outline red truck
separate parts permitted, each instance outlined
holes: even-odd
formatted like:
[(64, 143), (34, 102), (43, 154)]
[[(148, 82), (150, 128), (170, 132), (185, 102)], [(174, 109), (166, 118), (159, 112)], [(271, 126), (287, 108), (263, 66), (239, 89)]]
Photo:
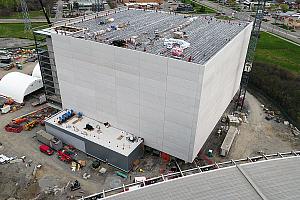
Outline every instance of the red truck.
[(40, 151), (50, 156), (51, 155), (54, 153), (54, 149), (53, 151), (49, 146), (43, 144), (39, 146)]

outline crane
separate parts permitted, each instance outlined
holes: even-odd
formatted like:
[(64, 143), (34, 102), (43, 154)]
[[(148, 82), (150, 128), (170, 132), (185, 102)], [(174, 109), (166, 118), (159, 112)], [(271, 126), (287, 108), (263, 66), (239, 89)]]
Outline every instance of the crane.
[(242, 75), (239, 92), (238, 95), (238, 99), (236, 103), (236, 110), (238, 111), (242, 111), (244, 104), (248, 84), (251, 70), (254, 59), (255, 53), (256, 48), (259, 37), (260, 30), (264, 12), (265, 8), (266, 0), (258, 0), (258, 1), (255, 18), (253, 23), (253, 27), (251, 33), (250, 39), (248, 47)]
[(45, 8), (43, 4), (42, 0), (39, 0), (41, 6), (46, 19), (49, 26), (50, 28), (52, 26), (51, 22), (48, 16)]

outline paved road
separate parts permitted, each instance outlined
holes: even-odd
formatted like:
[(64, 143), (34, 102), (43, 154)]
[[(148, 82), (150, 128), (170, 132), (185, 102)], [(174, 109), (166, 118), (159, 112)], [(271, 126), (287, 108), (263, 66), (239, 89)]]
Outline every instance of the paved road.
[[(300, 44), (300, 33), (298, 32), (291, 32), (289, 31), (273, 25), (269, 23), (263, 22), (262, 23), (261, 28), (266, 31), (278, 35), (282, 37), (290, 40), (299, 44)], [(216, 3), (205, 0), (198, 0), (200, 4), (210, 7), (225, 13), (227, 15), (233, 15), (231, 14), (237, 11), (235, 11), (229, 8)], [(255, 19), (249, 15), (251, 14), (247, 12), (236, 12), (234, 16), (239, 19), (242, 20), (247, 20), (247, 21), (251, 20), (251, 21)]]
[[(22, 19), (0, 19), (0, 23), (24, 23), (24, 20)], [(32, 24), (33, 23), (38, 22), (47, 22), (46, 19), (42, 18), (43, 19), (31, 19)], [(53, 21), (52, 19), (51, 21)]]

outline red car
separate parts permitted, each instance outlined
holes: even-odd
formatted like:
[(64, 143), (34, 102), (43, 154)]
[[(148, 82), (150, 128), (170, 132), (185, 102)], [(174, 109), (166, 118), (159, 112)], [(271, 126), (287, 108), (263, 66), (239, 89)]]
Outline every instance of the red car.
[(39, 146), (40, 151), (48, 155), (52, 155), (54, 152), (54, 150), (53, 150), (48, 146), (44, 144), (43, 144)]
[(72, 156), (73, 155), (69, 153), (71, 152), (69, 152), (64, 149), (62, 150), (60, 150), (56, 153), (58, 154), (58, 158), (62, 161), (67, 162), (71, 162), (73, 160)]

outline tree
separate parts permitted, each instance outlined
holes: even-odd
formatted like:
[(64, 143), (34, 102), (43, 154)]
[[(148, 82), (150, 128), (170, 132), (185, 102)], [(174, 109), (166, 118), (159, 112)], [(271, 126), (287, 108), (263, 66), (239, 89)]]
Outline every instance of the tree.
[(284, 2), (284, 0), (277, 0), (275, 1), (279, 4), (283, 4)]
[(287, 12), (289, 8), (290, 7), (286, 4), (280, 4), (280, 7), (283, 12)]
[(236, 0), (227, 0), (227, 3), (231, 6), (237, 5), (236, 4)]
[(298, 11), (300, 8), (300, 0), (296, 0), (295, 2), (297, 6)]

